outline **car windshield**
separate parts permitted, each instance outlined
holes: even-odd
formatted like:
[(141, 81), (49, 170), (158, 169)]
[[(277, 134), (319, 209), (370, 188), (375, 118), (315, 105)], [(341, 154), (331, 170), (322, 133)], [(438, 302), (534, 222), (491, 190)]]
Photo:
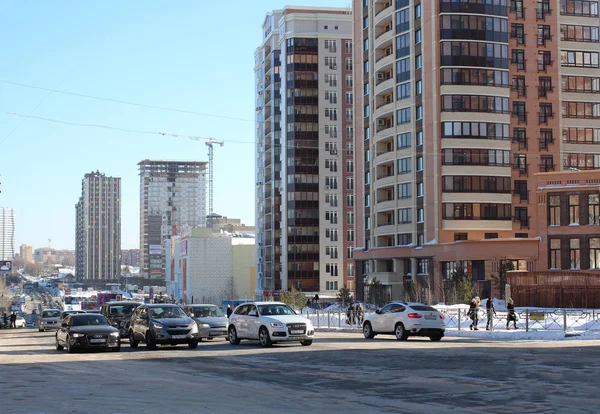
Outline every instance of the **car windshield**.
[(131, 316), (135, 310), (139, 305), (135, 304), (125, 304), (123, 305), (111, 305), (110, 308), (109, 312), (110, 316)]
[(436, 312), (438, 311), (434, 308), (430, 306), (424, 305), (411, 305), (410, 308), (417, 311), (431, 311)]
[(181, 308), (174, 306), (168, 307), (155, 307), (149, 308), (150, 317), (156, 319), (180, 318), (188, 317)]
[(48, 310), (42, 312), (42, 318), (56, 318), (60, 317), (60, 311), (58, 310)]
[(96, 315), (92, 314), (79, 314), (72, 316), (72, 321), (71, 326), (94, 326), (109, 325), (109, 324), (105, 317), (101, 315), (97, 314)]
[(297, 315), (291, 308), (286, 305), (280, 304), (274, 304), (272, 305), (260, 305), (258, 306), (260, 314), (265, 316), (276, 315)]
[(222, 311), (216, 306), (201, 306), (197, 307), (193, 308), (194, 317), (198, 318), (215, 317), (224, 317), (224, 315)]

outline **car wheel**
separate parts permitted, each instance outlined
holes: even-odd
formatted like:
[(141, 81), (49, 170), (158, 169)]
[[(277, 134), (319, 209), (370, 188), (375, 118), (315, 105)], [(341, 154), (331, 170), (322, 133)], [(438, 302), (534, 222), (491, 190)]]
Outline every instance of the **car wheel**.
[(67, 336), (65, 341), (66, 345), (66, 349), (68, 353), (74, 353), (75, 350), (74, 349), (71, 344), (70, 338), (71, 337)]
[(431, 339), (429, 340), (436, 342), (441, 341), (442, 337), (443, 336), (433, 336), (429, 338)]
[(240, 343), (240, 339), (237, 336), (237, 332), (234, 326), (230, 326), (229, 329), (229, 342), (233, 345), (237, 345)]
[(155, 350), (157, 347), (157, 346), (152, 337), (152, 335), (149, 330), (147, 333), (146, 331), (146, 344), (147, 348), (151, 350)]
[(38, 328), (39, 332), (44, 332), (44, 329), (39, 328), (39, 330)]
[(129, 344), (131, 348), (137, 348), (139, 343), (134, 337), (133, 331), (130, 331), (129, 334)]
[(188, 343), (189, 348), (192, 349), (196, 349), (198, 346), (198, 342), (197, 340), (193, 340)]
[(265, 327), (261, 327), (259, 331), (259, 341), (261, 346), (266, 348), (272, 346), (272, 342), (268, 331)]
[(59, 342), (57, 337), (56, 339), (56, 350), (58, 351), (62, 351), (64, 348)]
[(308, 339), (310, 340), (305, 340), (301, 341), (301, 345), (304, 346), (308, 346), (312, 345), (313, 341), (312, 339)]
[(365, 322), (363, 326), (363, 334), (366, 339), (373, 339), (375, 336), (375, 334), (372, 329), (370, 322)]
[(408, 334), (405, 329), (404, 325), (401, 323), (397, 323), (395, 327), (395, 335), (398, 340), (403, 340), (403, 341), (408, 339)]

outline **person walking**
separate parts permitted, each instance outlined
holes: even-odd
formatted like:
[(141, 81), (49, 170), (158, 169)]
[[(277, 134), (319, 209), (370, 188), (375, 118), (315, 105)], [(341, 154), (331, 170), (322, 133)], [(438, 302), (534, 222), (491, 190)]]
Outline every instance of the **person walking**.
[(472, 325), (471, 323), (470, 328), (472, 330), (478, 330), (478, 313), (479, 309), (480, 299), (479, 297), (474, 297), (471, 301), (468, 313), (472, 321)]
[(10, 316), (10, 322), (11, 328), (16, 328), (16, 322), (17, 316), (15, 312), (13, 312)]
[(362, 323), (364, 318), (364, 310), (361, 304), (359, 303), (356, 308), (357, 318), (358, 328), (362, 327)]
[(227, 308), (226, 315), (227, 313), (227, 318), (229, 318), (233, 312), (231, 305), (228, 305)]
[(354, 310), (355, 312), (354, 302), (352, 301), (348, 309), (347, 310), (347, 324), (352, 325), (354, 324)]
[(512, 298), (508, 298), (508, 302), (506, 307), (508, 312), (507, 319), (506, 329), (509, 330), (509, 323), (512, 321), (514, 325), (514, 329), (517, 330), (518, 328), (516, 323), (517, 319), (517, 316), (515, 312), (514, 302)]
[(496, 314), (496, 313), (493, 302), (493, 298), (489, 297), (486, 304), (487, 315), (487, 319), (486, 330), (490, 330), (491, 327), (493, 327), (492, 322), (494, 316), (495, 318)]

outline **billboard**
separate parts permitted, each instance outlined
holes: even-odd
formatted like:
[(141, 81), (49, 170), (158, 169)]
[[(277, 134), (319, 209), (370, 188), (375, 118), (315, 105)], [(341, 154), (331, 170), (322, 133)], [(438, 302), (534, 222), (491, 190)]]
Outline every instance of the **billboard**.
[(149, 247), (150, 250), (162, 250), (162, 245), (158, 244), (160, 245), (150, 244)]
[(0, 261), (0, 271), (8, 272), (11, 271), (12, 267), (12, 262), (10, 261)]
[(162, 255), (162, 250), (150, 250), (149, 253), (151, 255)]
[(182, 240), (180, 244), (180, 255), (183, 256), (187, 256), (187, 240)]

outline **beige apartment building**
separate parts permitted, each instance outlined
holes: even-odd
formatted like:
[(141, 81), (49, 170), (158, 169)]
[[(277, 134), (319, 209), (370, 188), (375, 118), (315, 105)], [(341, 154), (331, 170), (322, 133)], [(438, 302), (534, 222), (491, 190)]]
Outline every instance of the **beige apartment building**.
[[(569, 177), (569, 171), (600, 169), (600, 79), (597, 1), (497, 0), (483, 1), (353, 0), (355, 80), (355, 165), (365, 167), (356, 170), (356, 239), (357, 297), (363, 296), (364, 286), (376, 279), (387, 285), (390, 298), (402, 295), (403, 281), (425, 279), (436, 296), (459, 263), (490, 293), (493, 289), (489, 280), (502, 260), (513, 260), (519, 270), (542, 271), (557, 267), (547, 253), (559, 245), (562, 269), (597, 269), (596, 261), (565, 260), (577, 250), (591, 258), (587, 233), (600, 233), (600, 227), (594, 214), (598, 197), (597, 172)], [(587, 227), (569, 241), (554, 242), (541, 234), (552, 234), (554, 226), (576, 227), (585, 221)], [(572, 217), (552, 218), (555, 206), (565, 214), (571, 209)], [(541, 197), (555, 188), (562, 196)], [(553, 172), (561, 172), (560, 179), (551, 179)]]

